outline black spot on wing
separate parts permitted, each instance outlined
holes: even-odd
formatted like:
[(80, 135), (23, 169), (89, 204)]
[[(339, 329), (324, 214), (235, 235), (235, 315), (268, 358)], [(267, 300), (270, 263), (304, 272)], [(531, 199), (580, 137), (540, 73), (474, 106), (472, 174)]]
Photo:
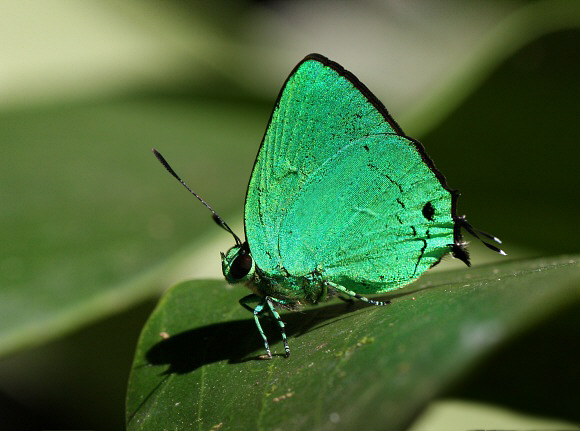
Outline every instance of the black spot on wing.
[(433, 221), (433, 218), (435, 213), (435, 209), (431, 202), (429, 201), (423, 206), (422, 211), (422, 213), (425, 218), (430, 221)]

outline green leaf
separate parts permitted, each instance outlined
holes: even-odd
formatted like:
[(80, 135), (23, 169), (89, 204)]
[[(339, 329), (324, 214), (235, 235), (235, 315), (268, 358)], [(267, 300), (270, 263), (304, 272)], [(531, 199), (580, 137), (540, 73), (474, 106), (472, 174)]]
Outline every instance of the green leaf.
[(399, 429), (407, 426), (428, 401), (443, 392), (517, 335), (541, 324), (564, 309), (580, 306), (580, 258), (576, 256), (509, 262), (461, 270), (430, 273), (411, 285), (387, 297), (394, 302), (387, 308), (337, 302), (284, 314), (292, 353), (289, 359), (282, 359), (283, 348), (275, 325), (264, 325), (276, 356), (271, 361), (259, 359), (264, 349), (252, 319), (236, 302), (246, 292), (239, 288), (226, 288), (222, 281), (191, 281), (177, 285), (166, 294), (143, 329), (135, 357), (127, 394), (127, 421), (129, 430), (188, 429), (268, 429), (291, 430), (331, 429)]

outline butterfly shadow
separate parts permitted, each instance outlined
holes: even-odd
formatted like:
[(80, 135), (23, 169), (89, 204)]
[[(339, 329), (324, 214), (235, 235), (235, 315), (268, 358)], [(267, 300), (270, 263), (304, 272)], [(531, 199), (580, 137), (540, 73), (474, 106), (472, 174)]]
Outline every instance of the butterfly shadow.
[[(167, 370), (162, 374), (184, 374), (189, 373), (207, 364), (226, 360), (230, 364), (235, 364), (253, 360), (264, 360), (264, 345), (259, 335), (253, 319), (247, 319), (216, 323), (196, 328), (174, 335), (155, 344), (146, 352), (145, 359), (149, 365), (168, 365)], [(309, 331), (317, 330), (340, 319), (346, 319), (354, 317), (354, 312), (372, 306), (359, 301), (348, 301), (322, 306), (315, 306), (299, 311), (282, 314), (282, 319), (285, 323), (287, 335), (291, 338), (297, 338)], [(275, 321), (268, 318), (261, 318), (261, 323), (270, 343), (274, 356), (284, 356), (280, 345), (281, 337), (279, 329)], [(383, 300), (390, 300), (402, 294), (398, 294), (374, 299)], [(414, 292), (407, 292), (402, 295), (410, 295)]]

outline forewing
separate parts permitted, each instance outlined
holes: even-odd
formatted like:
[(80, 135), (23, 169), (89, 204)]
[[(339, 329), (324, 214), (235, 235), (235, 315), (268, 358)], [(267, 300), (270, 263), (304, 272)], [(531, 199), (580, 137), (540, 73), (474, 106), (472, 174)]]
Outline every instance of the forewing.
[[(422, 273), (450, 249), (445, 245), (453, 242), (453, 199), (443, 180), (419, 144), (403, 137), (399, 128), (376, 97), (351, 74), (338, 65), (321, 56), (311, 55), (301, 62), (290, 75), (281, 91), (257, 157), (247, 192), (245, 211), (246, 237), (257, 266), (270, 275), (305, 275), (317, 269), (333, 280), (363, 292), (384, 291), (408, 282)], [(427, 201), (436, 209), (431, 220), (426, 220), (422, 210)], [(412, 198), (418, 190), (421, 197)]]

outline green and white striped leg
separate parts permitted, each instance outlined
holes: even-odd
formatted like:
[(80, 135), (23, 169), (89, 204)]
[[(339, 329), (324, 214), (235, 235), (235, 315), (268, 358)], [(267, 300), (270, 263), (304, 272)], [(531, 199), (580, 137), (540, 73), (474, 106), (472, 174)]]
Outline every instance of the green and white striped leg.
[(284, 304), (285, 302), (269, 296), (265, 296), (265, 301), (267, 304), (271, 313), (276, 320), (280, 328), (282, 338), (285, 350), (285, 358), (289, 357), (290, 351), (285, 330), (285, 325), (281, 318), (279, 314), (274, 307), (273, 302), (279, 303), (280, 304)]
[[(272, 358), (272, 354), (270, 348), (267, 338), (260, 324), (259, 317), (266, 311), (265, 306), (279, 325), (285, 350), (285, 356), (288, 357), (290, 353), (287, 338), (285, 331), (285, 325), (275, 308), (273, 303), (283, 304), (286, 302), (269, 296), (263, 297), (253, 294), (247, 296), (240, 299), (239, 303), (248, 310), (253, 313), (256, 326), (263, 340), (265, 348), (269, 358)], [(249, 307), (248, 303), (258, 302), (255, 308)]]
[[(266, 303), (265, 299), (255, 294), (251, 294), (247, 296), (240, 299), (239, 302), (242, 306), (253, 313), (256, 326), (263, 340), (266, 351), (269, 358), (272, 358), (272, 356), (268, 341), (259, 321), (259, 315), (264, 312), (264, 307)], [(259, 302), (254, 309), (247, 304), (253, 302)]]
[(382, 306), (390, 304), (390, 301), (378, 301), (368, 298), (348, 289), (341, 285), (328, 281), (324, 281), (325, 284), (344, 294), (362, 301), (372, 305)]

